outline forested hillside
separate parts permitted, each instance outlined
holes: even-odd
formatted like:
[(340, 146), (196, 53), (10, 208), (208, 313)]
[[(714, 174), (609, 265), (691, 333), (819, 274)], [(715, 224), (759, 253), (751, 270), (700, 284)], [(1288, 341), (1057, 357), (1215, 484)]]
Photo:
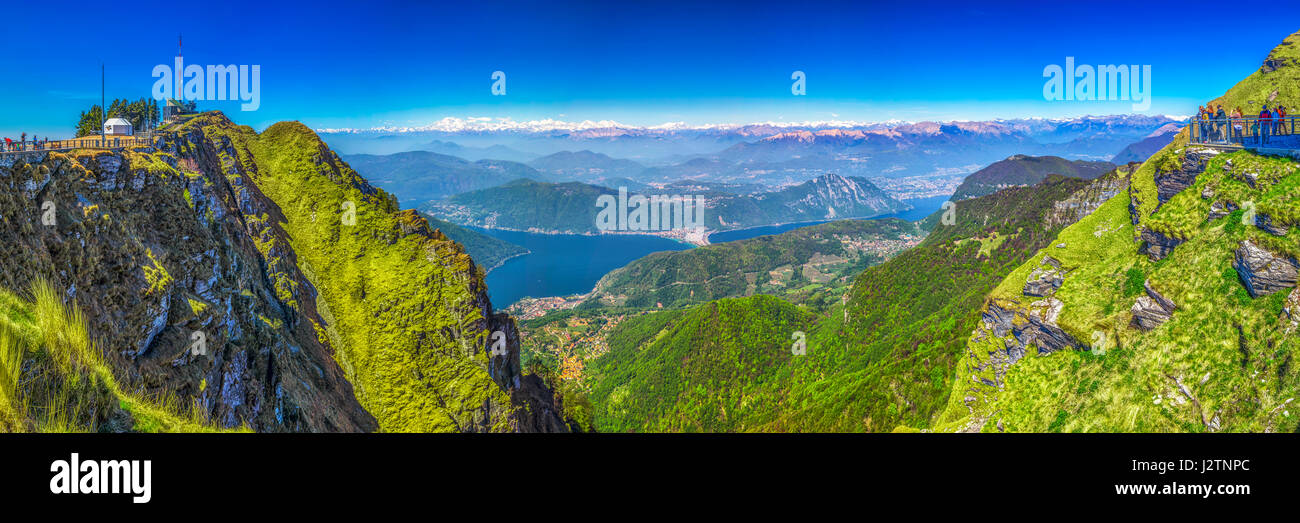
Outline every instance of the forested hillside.
[[(684, 310), (627, 316), (605, 337), (607, 354), (591, 359), (585, 372), (597, 429), (608, 430), (889, 431), (902, 420), (927, 423), (945, 404), (956, 363), (966, 337), (977, 321), (983, 296), (1065, 225), (1052, 218), (1064, 215), (1059, 205), (1095, 186), (1122, 187), (1128, 173), (1117, 171), (1095, 181), (1052, 176), (1037, 186), (1014, 188), (959, 203), (947, 221), (941, 213), (933, 217), (934, 229), (921, 244), (859, 274), (839, 303), (796, 306), (780, 298), (761, 296), (710, 302)], [(802, 340), (806, 349), (801, 356), (794, 347)]]
[(1003, 188), (1036, 184), (1051, 174), (1086, 179), (1092, 179), (1114, 169), (1114, 164), (1101, 161), (1068, 160), (1055, 156), (1038, 156), (1015, 155), (994, 163), (966, 177), (955, 192), (951, 200), (956, 201), (993, 193)]
[(833, 282), (846, 282), (864, 269), (916, 244), (924, 234), (915, 224), (899, 219), (879, 220), (844, 220), (795, 229), (784, 233), (700, 247), (695, 249), (654, 253), (609, 273), (599, 281), (584, 306), (675, 307), (723, 298), (765, 294), (780, 295), (806, 288), (815, 289)]

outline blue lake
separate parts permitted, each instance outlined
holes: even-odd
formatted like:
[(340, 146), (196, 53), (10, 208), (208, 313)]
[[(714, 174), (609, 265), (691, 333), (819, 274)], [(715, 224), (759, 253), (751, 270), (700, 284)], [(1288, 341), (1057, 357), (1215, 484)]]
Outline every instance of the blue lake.
[(649, 235), (553, 235), (501, 230), (473, 228), (477, 231), (527, 248), (531, 253), (511, 259), (485, 276), (493, 308), (503, 309), (523, 297), (561, 296), (589, 292), (600, 278), (610, 271), (625, 265), (652, 252), (689, 249), (690, 245)]
[[(799, 228), (825, 223), (830, 220), (805, 222), (740, 229), (714, 233), (709, 236), (709, 243), (720, 243), (751, 238), (759, 236), (777, 234)], [(943, 202), (948, 200), (951, 195), (902, 200), (904, 202), (912, 205), (913, 209), (897, 213), (873, 217), (869, 219), (900, 218), (909, 221), (918, 221), (941, 209)]]
[[(527, 248), (530, 254), (511, 259), (488, 274), (486, 280), (493, 308), (502, 309), (525, 297), (562, 296), (589, 292), (600, 278), (610, 271), (653, 252), (689, 249), (691, 245), (648, 235), (552, 235), (490, 229), (472, 228), (477, 231)], [(826, 222), (822, 221), (760, 227), (715, 233), (710, 236), (711, 244), (777, 233)], [(911, 221), (922, 219), (939, 209), (948, 196), (903, 200), (913, 206), (912, 210), (876, 217), (871, 219), (895, 217)]]

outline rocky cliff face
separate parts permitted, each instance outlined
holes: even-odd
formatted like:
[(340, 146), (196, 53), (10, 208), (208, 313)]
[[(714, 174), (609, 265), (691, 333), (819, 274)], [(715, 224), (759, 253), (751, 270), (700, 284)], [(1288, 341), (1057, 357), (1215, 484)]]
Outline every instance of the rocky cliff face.
[[(274, 206), (256, 191), (244, 191), (242, 202), (225, 178), (210, 176), (168, 154), (129, 151), (64, 154), (53, 152), (0, 159), (4, 221), (0, 229), (0, 285), (22, 292), (38, 276), (54, 282), (85, 312), (92, 336), (99, 339), (107, 360), (127, 382), (151, 392), (169, 392), (197, 401), (216, 424), (229, 427), (245, 424), (262, 431), (366, 431), (376, 429), (375, 419), (361, 407), (328, 350), (310, 330), (315, 310), (290, 308), (277, 294), (273, 278), (276, 267), (256, 246), (284, 234), (266, 223), (251, 223), (239, 209), (271, 210)], [(316, 292), (296, 271), (285, 280), (303, 297)]]
[[(273, 143), (213, 112), (170, 131), (158, 149), (9, 155), (0, 160), (0, 286), (20, 292), (38, 276), (54, 282), (83, 312), (118, 380), (146, 393), (166, 393), (198, 406), (216, 426), (246, 426), (258, 431), (511, 430), (557, 425), (531, 418), (550, 408), (519, 409), (509, 395), (521, 387), (518, 338), (510, 317), (492, 312), (480, 271), (458, 245), (433, 231), (415, 213), (398, 211), (393, 199), (358, 176), (304, 128), (295, 127), (291, 140)], [(490, 334), (499, 330), (505, 339), (493, 356)], [(312, 226), (333, 222), (324, 236)]]
[(1127, 189), (1129, 181), (1129, 174), (1135, 171), (1141, 164), (1135, 163), (1130, 163), (1099, 176), (1087, 186), (1064, 200), (1055, 203), (1053, 208), (1046, 218), (1046, 227), (1051, 228), (1057, 228), (1074, 223), (1093, 212), (1104, 202)]

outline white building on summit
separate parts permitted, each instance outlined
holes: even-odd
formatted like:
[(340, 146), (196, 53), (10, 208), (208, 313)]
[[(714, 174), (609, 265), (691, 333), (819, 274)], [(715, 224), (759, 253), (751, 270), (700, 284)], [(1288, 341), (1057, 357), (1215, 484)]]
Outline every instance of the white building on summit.
[(109, 118), (104, 124), (103, 133), (106, 136), (133, 136), (134, 132), (132, 124), (128, 121), (122, 118)]

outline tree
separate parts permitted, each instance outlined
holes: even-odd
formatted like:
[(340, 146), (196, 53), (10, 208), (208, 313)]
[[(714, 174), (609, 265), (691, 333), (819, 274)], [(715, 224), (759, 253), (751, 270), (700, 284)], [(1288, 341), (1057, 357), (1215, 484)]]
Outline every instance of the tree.
[(76, 127), (76, 137), (81, 137), (96, 134), (100, 131), (102, 108), (98, 105), (94, 105), (87, 111), (83, 111), (80, 115), (79, 121)]

